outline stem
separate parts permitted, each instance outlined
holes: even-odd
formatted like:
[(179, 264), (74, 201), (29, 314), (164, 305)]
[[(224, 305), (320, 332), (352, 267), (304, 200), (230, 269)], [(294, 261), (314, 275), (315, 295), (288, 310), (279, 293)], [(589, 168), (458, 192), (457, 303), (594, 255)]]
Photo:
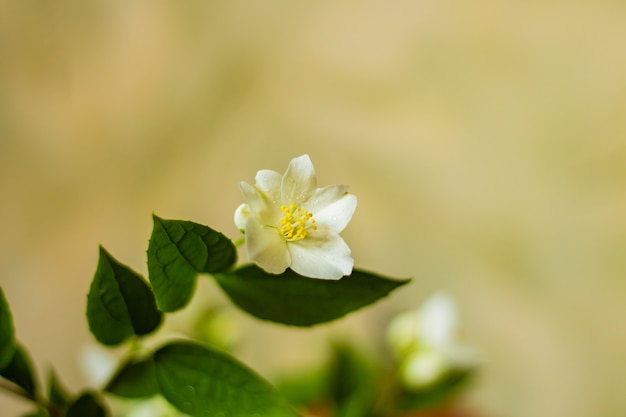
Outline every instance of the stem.
[(103, 386), (102, 391), (106, 391), (110, 386), (113, 382), (119, 375), (129, 362), (136, 359), (139, 355), (138, 354), (143, 348), (138, 337), (135, 336), (129, 340), (129, 344), (128, 351), (124, 355), (119, 361), (116, 369), (111, 375), (109, 379)]
[(245, 243), (245, 236), (242, 237), (233, 243), (235, 247), (238, 247)]
[(1, 389), (15, 395), (23, 398), (27, 400), (32, 402), (36, 402), (34, 398), (28, 393), (20, 387), (4, 379), (0, 379), (0, 389)]
[(22, 398), (42, 408), (46, 409), (51, 417), (62, 417), (62, 410), (55, 405), (50, 403), (42, 398), (36, 397), (30, 394), (20, 387), (6, 380), (0, 379), (0, 389)]

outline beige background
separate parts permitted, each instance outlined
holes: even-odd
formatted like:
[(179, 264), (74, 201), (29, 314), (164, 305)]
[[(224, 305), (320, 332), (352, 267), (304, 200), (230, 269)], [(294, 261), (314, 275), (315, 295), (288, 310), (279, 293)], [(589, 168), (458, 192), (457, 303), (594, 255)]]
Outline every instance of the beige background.
[[(98, 243), (143, 274), (152, 214), (206, 223), (236, 238), (232, 212), (241, 201), (237, 181), (251, 180), (260, 167), (283, 171), (292, 157), (310, 153), (322, 184), (347, 183), (360, 200), (356, 214), (344, 234), (359, 266), (392, 275), (415, 277), (412, 284), (383, 302), (346, 320), (308, 332), (258, 322), (242, 315), (243, 326), (254, 336), (242, 351), (242, 359), (266, 375), (321, 355), (325, 337), (348, 331), (367, 348), (379, 348), (384, 325), (392, 314), (418, 305), (431, 292), (443, 288), (458, 298), (467, 339), (482, 350), (487, 362), (468, 395), (467, 402), (489, 416), (528, 417), (618, 416), (626, 413), (625, 379), (626, 315), (626, 3), (612, 0), (496, 1), (426, 0), (419, 1), (219, 2), (5, 0), (0, 3), (0, 280), (11, 305), (19, 339), (28, 347), (43, 375), (52, 364), (73, 392), (84, 385), (79, 358), (82, 348), (93, 342), (84, 320), (85, 296), (96, 265)], [(10, 417), (26, 409), (23, 403), (0, 393), (0, 413)], [(198, 295), (203, 300), (224, 302), (220, 292), (205, 279)]]

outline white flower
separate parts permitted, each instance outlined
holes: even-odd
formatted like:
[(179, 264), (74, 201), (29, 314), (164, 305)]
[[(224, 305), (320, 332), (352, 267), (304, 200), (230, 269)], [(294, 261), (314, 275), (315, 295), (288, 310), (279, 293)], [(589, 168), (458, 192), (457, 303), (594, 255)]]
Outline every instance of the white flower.
[(246, 203), (238, 207), (235, 213), (235, 223), (245, 235), (248, 257), (269, 273), (279, 274), (290, 268), (298, 274), (312, 278), (335, 279), (351, 274), (354, 262), (349, 248), (339, 234), (350, 220), (356, 207), (357, 200), (355, 196), (347, 193), (347, 187), (343, 185), (336, 185), (318, 188), (314, 168), (308, 154), (292, 159), (284, 175), (271, 170), (262, 170), (257, 173), (254, 186), (243, 181), (239, 184)]
[(421, 388), (429, 385), (437, 381), (449, 371), (455, 369), (469, 369), (475, 366), (478, 361), (476, 349), (460, 344), (458, 340), (458, 326), (456, 305), (451, 297), (443, 293), (437, 293), (427, 299), (420, 309), (404, 313), (393, 319), (388, 329), (388, 341), (400, 361), (400, 370), (403, 381), (409, 388)]

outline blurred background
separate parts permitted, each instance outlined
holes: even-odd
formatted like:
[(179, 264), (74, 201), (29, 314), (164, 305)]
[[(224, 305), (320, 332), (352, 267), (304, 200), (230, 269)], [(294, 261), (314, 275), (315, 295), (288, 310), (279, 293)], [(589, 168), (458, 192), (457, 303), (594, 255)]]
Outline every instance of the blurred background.
[[(348, 334), (365, 348), (381, 349), (385, 324), (396, 313), (417, 307), (432, 291), (445, 290), (457, 299), (467, 342), (481, 349), (486, 363), (465, 397), (469, 406), (490, 417), (549, 416), (556, 417), (613, 416), (626, 414), (626, 325), (626, 75), (626, 3), (612, 0), (536, 1), (461, 0), (288, 2), (280, 1), (177, 2), (130, 0), (89, 1), (3, 0), (0, 5), (0, 280), (13, 312), (18, 337), (29, 350), (43, 376), (52, 365), (72, 392), (85, 386), (80, 353), (93, 342), (84, 317), (86, 296), (96, 265), (99, 244), (139, 272), (146, 274), (145, 251), (152, 226), (151, 213), (208, 224), (235, 239), (239, 236), (231, 216), (241, 200), (237, 182), (252, 181), (258, 168), (283, 172), (291, 158), (308, 152), (316, 167), (320, 185), (347, 183), (360, 200), (355, 216), (343, 234), (359, 267), (398, 277), (413, 277), (412, 283), (376, 305), (340, 321), (308, 331), (264, 323), (241, 314), (242, 325), (252, 337), (239, 358), (265, 375), (312, 361), (335, 334)], [(195, 297), (206, 302), (225, 303), (223, 295), (209, 280), (203, 280)], [(8, 417), (28, 409), (24, 403), (0, 392), (0, 410)]]

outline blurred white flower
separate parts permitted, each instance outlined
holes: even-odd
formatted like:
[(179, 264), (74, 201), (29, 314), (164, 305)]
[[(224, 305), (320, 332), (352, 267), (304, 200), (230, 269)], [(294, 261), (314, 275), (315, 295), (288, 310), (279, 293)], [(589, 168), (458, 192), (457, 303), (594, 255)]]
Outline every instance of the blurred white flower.
[(427, 299), (419, 309), (401, 314), (394, 318), (388, 328), (387, 339), (394, 353), (400, 364), (400, 372), (402, 380), (408, 388), (420, 389), (436, 382), (448, 372), (452, 370), (470, 369), (478, 364), (478, 356), (475, 349), (461, 344), (458, 339), (458, 327), (456, 306), (453, 299), (449, 295), (442, 293), (436, 293)]
[(96, 388), (100, 387), (109, 380), (116, 368), (118, 360), (116, 356), (109, 350), (99, 345), (93, 344), (89, 344), (82, 347), (79, 354), (80, 365), (89, 386)]
[(254, 186), (242, 181), (240, 187), (246, 203), (239, 206), (235, 213), (235, 223), (244, 234), (249, 258), (269, 273), (279, 274), (289, 268), (301, 275), (313, 278), (330, 279), (338, 279), (352, 273), (353, 263), (350, 249), (339, 235), (351, 219), (356, 207), (357, 200), (355, 196), (347, 193), (347, 187), (343, 185), (333, 185), (318, 189), (314, 168), (308, 154), (292, 159), (284, 175), (270, 170), (262, 170), (257, 173)]

